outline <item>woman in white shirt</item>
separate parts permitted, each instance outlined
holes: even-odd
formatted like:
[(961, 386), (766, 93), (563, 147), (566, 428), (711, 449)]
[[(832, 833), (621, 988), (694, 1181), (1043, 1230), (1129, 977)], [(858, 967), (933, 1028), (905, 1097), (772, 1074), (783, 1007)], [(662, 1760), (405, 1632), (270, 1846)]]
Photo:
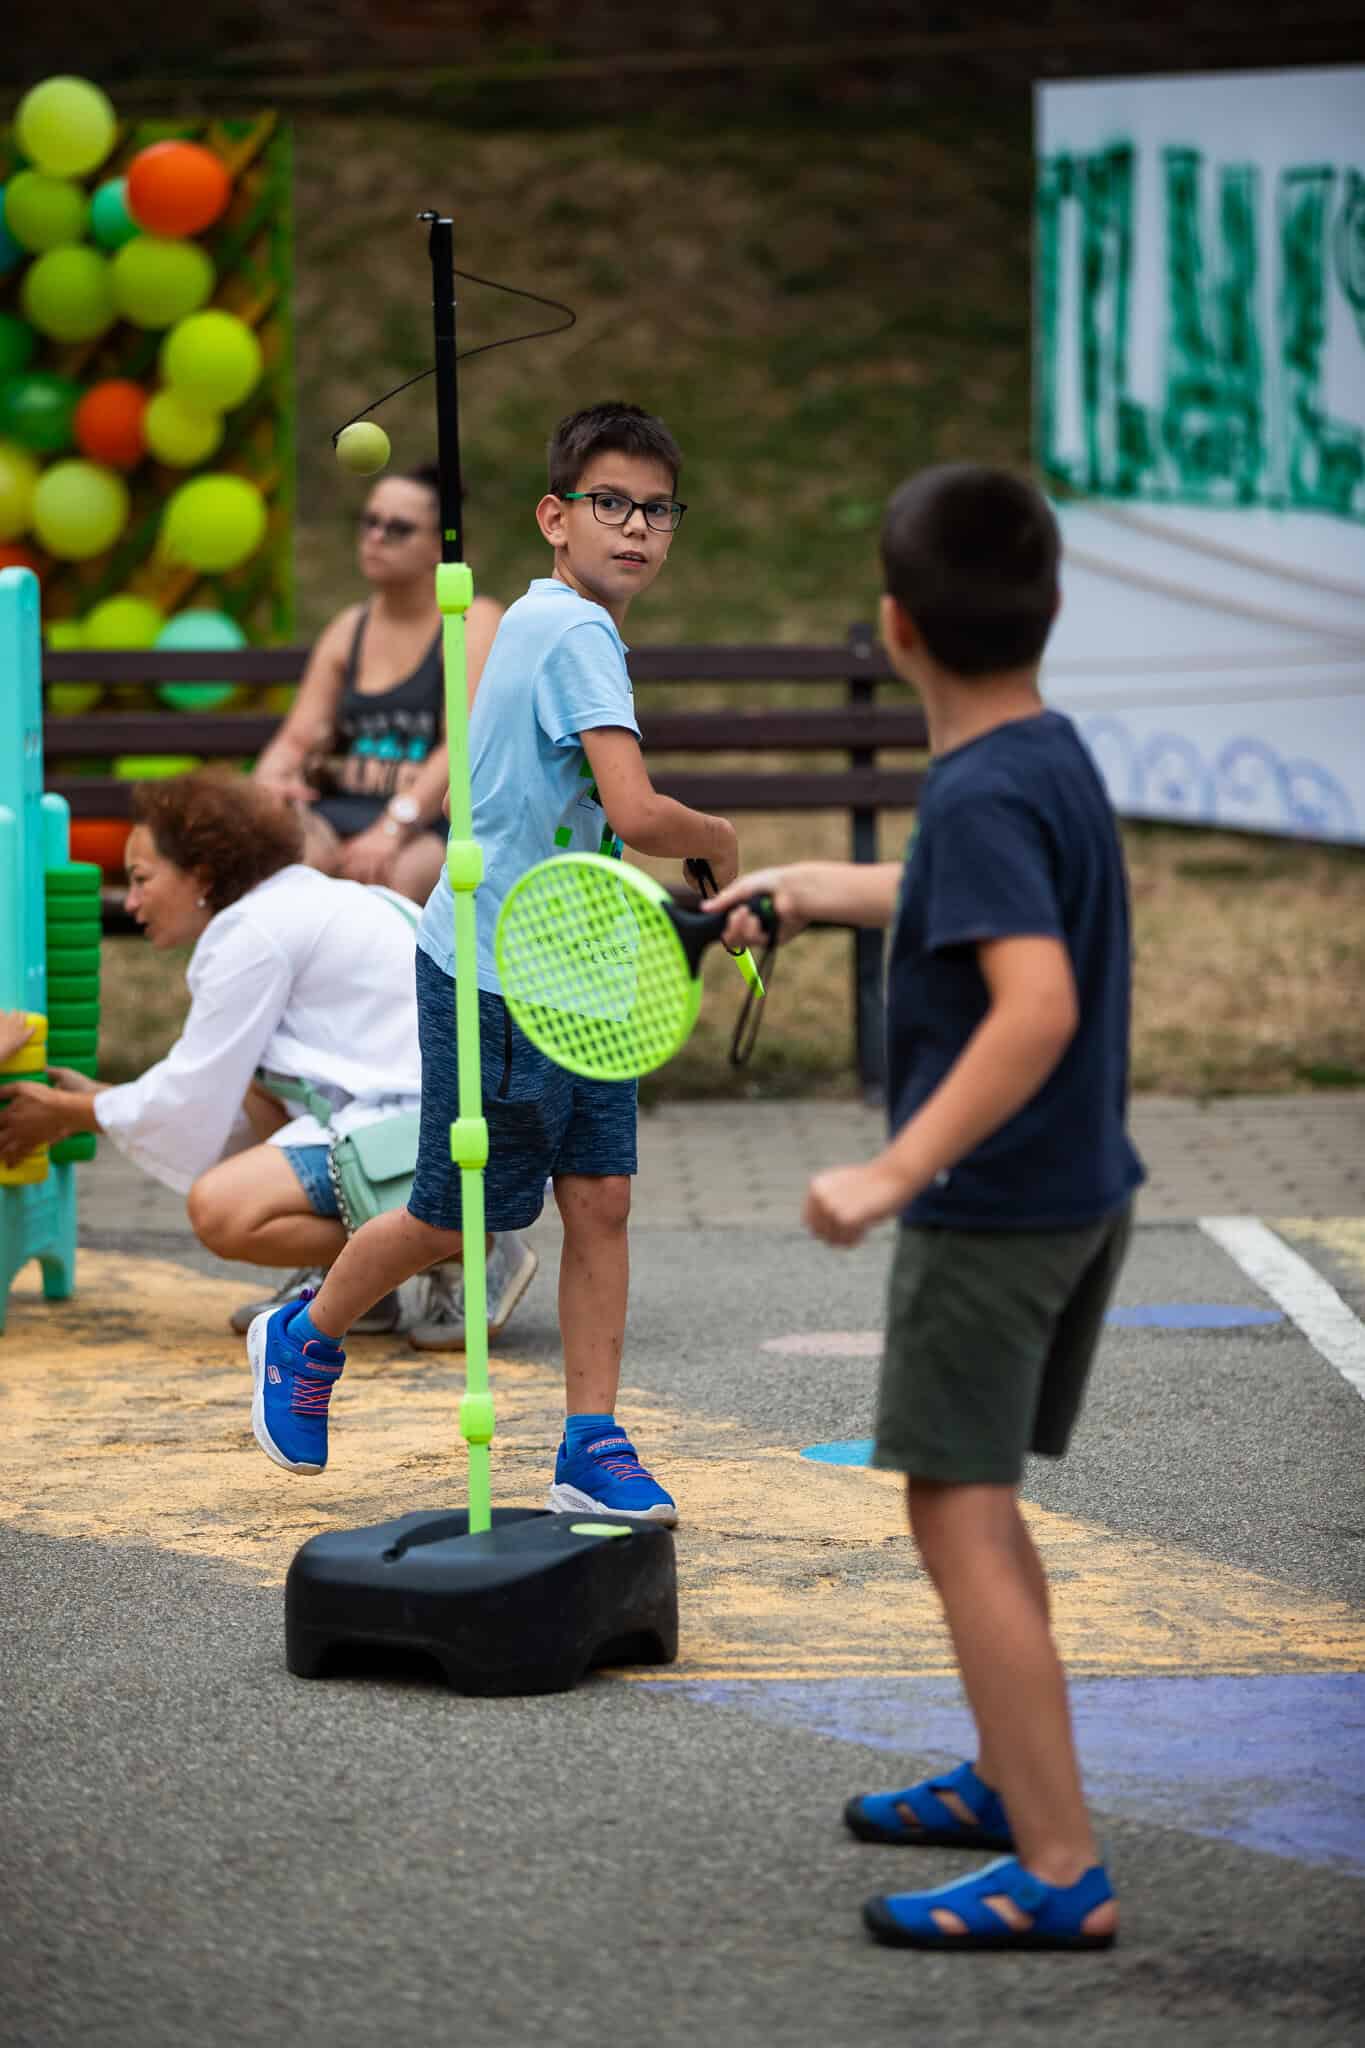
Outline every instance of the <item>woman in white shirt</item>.
[[(0, 1163), (11, 1163), (39, 1145), (82, 1130), (103, 1133), (157, 1180), (186, 1195), (189, 1221), (203, 1245), (225, 1259), (297, 1270), (275, 1299), (289, 1299), (330, 1265), (346, 1239), (326, 1167), (330, 1138), (420, 1104), (412, 909), (389, 892), (326, 876), (300, 863), (303, 824), (275, 795), (245, 781), (196, 775), (137, 786), (128, 849), (128, 908), (158, 950), (193, 944), (187, 977), (192, 1002), (182, 1034), (168, 1054), (134, 1082), (110, 1087), (64, 1068), (49, 1069), (52, 1086), (15, 1082), (0, 1118)], [(329, 1129), (280, 1089), (270, 1093), (255, 1078), (258, 1068), (306, 1082), (333, 1110)], [(366, 1327), (386, 1331), (420, 1322), (427, 1282), (419, 1278), (409, 1301), (390, 1296)], [(242, 1329), (265, 1304), (253, 1301), (231, 1318)]]

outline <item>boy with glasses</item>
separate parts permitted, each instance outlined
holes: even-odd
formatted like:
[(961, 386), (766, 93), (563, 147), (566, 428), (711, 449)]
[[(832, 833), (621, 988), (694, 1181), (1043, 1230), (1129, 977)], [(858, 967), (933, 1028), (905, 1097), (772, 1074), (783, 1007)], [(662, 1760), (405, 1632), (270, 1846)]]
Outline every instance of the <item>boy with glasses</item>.
[(922, 1948), (1102, 1948), (1114, 1941), (1118, 1912), (1085, 1809), (1044, 1571), (1016, 1500), (1027, 1454), (1064, 1455), (1126, 1247), (1141, 1165), (1126, 1134), (1130, 976), (1128, 903), (1121, 848), (1105, 789), (1073, 725), (1040, 699), (1037, 672), (1056, 608), (1059, 537), (1051, 510), (1031, 485), (1006, 473), (961, 463), (924, 471), (896, 491), (884, 516), (881, 636), (894, 668), (914, 686), (925, 708), (933, 757), (907, 862), (857, 867), (817, 861), (750, 874), (719, 896), (731, 945), (755, 941), (757, 922), (737, 904), (759, 890), (772, 896), (783, 934), (823, 920), (892, 927), (887, 990), (889, 1145), (871, 1161), (821, 1172), (809, 1184), (802, 1220), (825, 1243), (852, 1246), (878, 1221), (897, 1218), (874, 1463), (906, 1474), (911, 1530), (945, 1613), (979, 1740), (976, 1760), (907, 1787), (851, 1799), (844, 1818), (856, 1837), (879, 1843), (1013, 1852), (956, 1883), (869, 1899), (863, 1919), (878, 1942)]
[[(558, 1291), (568, 1414), (548, 1500), (552, 1508), (676, 1522), (676, 1503), (645, 1468), (614, 1418), (627, 1303), (630, 1178), (636, 1171), (636, 1086), (572, 1077), (537, 1051), (511, 1021), (501, 997), (492, 944), (497, 915), (509, 888), (526, 869), (559, 849), (620, 854), (622, 842), (649, 855), (708, 859), (722, 887), (737, 871), (736, 835), (728, 821), (693, 810), (655, 791), (644, 763), (620, 630), (631, 602), (659, 576), (685, 508), (675, 497), (681, 455), (664, 423), (633, 406), (608, 402), (561, 421), (549, 447), (549, 489), (535, 510), (541, 534), (553, 552), (553, 575), (535, 580), (501, 623), (475, 699), (470, 734), (474, 836), (484, 851), (484, 878), (476, 894), (482, 1085), (489, 1137), (485, 1195), (488, 1231), (514, 1234), (536, 1221), (550, 1178), (565, 1230)], [(460, 1183), (449, 1153), (449, 1126), (458, 1114), (452, 893), (442, 872), (419, 927), (417, 981), (423, 1086), (420, 1153), (408, 1208), (373, 1220), (351, 1239), (314, 1299), (257, 1319), (247, 1340), (256, 1386), (252, 1425), (265, 1453), (288, 1471), (317, 1472), (327, 1461), (327, 1399), (345, 1361), (340, 1340), (371, 1303), (413, 1274), (459, 1253)]]

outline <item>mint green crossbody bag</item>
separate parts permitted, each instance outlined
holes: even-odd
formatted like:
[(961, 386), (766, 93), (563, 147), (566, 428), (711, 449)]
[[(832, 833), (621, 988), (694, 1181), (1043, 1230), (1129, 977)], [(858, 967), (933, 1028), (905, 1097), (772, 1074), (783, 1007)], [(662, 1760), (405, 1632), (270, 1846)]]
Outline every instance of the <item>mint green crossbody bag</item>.
[[(368, 1124), (346, 1135), (331, 1137), (328, 1156), (328, 1174), (348, 1236), (379, 1214), (405, 1206), (410, 1195), (417, 1160), (420, 1112), (405, 1112)], [(287, 1099), (300, 1101), (325, 1129), (331, 1125), (333, 1110), (326, 1098), (301, 1079), (258, 1068), (255, 1078), (264, 1088)], [(415, 930), (418, 919), (394, 902), (393, 906)]]

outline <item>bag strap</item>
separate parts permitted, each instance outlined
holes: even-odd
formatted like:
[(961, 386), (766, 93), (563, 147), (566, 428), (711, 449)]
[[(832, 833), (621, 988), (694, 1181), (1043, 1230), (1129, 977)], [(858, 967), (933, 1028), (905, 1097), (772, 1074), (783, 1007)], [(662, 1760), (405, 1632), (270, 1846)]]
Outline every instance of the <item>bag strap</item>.
[[(325, 1128), (330, 1126), (334, 1112), (333, 1107), (320, 1093), (301, 1077), (283, 1074), (259, 1066), (252, 1077), (264, 1090), (291, 1100), (301, 1101), (319, 1124)], [(417, 929), (419, 920), (415, 906), (377, 886), (374, 891), (400, 915), (413, 931)]]

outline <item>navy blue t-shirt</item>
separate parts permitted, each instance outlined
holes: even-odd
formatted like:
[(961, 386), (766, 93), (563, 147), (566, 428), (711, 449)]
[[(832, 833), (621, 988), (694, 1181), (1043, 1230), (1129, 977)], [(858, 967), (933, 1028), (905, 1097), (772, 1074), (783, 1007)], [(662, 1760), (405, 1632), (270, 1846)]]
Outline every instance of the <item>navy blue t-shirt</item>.
[(1055, 936), (1069, 953), (1078, 996), (1079, 1025), (1057, 1068), (1030, 1102), (905, 1208), (904, 1221), (971, 1229), (1055, 1229), (1083, 1226), (1124, 1204), (1144, 1174), (1126, 1131), (1130, 989), (1130, 938), (1126, 880), (1113, 811), (1091, 758), (1067, 717), (1047, 711), (991, 730), (934, 761), (926, 780), (915, 837), (908, 854), (888, 966), (888, 1073), (890, 1128), (899, 1130), (941, 1082), (988, 1011), (990, 998), (974, 950), (983, 941), (1015, 936)]

